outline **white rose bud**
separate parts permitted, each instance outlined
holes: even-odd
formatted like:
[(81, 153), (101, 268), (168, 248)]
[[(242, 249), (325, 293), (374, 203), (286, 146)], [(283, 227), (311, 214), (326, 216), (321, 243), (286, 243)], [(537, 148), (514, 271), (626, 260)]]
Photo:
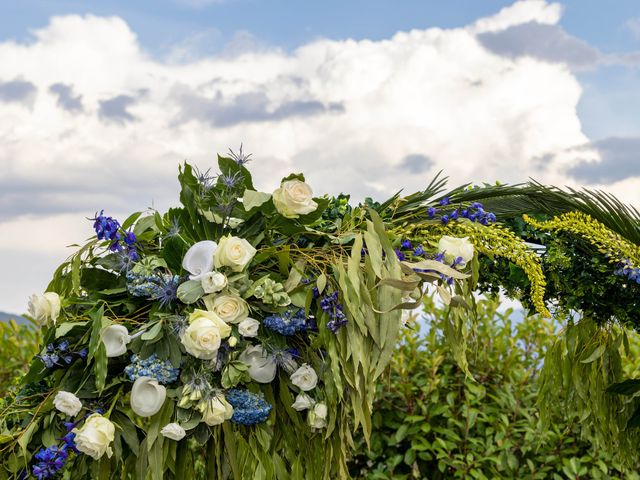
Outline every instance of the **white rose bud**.
[(187, 352), (197, 358), (205, 360), (211, 360), (215, 358), (221, 343), (221, 339), (229, 336), (231, 332), (231, 327), (227, 324), (217, 315), (213, 312), (196, 309), (189, 317), (190, 324), (182, 335), (181, 340)]
[(59, 391), (56, 395), (54, 399), (54, 404), (55, 408), (66, 415), (74, 417), (79, 413), (82, 408), (82, 403), (75, 394), (69, 392), (63, 391)]
[(116, 357), (125, 354), (127, 351), (127, 346), (131, 339), (127, 328), (121, 325), (110, 325), (101, 330), (101, 339), (105, 347), (107, 358)]
[(315, 403), (311, 397), (305, 393), (299, 393), (296, 398), (294, 402), (291, 407), (297, 411), (302, 411), (307, 409), (312, 408)]
[(177, 423), (169, 423), (162, 428), (160, 432), (163, 436), (172, 440), (178, 441), (185, 437), (186, 433), (185, 429)]
[(166, 388), (158, 383), (156, 379), (149, 377), (138, 377), (134, 383), (131, 393), (130, 402), (132, 410), (138, 415), (142, 417), (150, 417), (157, 413), (162, 407), (166, 398)]
[(228, 283), (227, 278), (224, 274), (217, 272), (209, 272), (202, 275), (201, 281), (202, 287), (205, 293), (216, 293), (222, 291), (226, 287)]
[(111, 457), (112, 451), (110, 444), (114, 440), (115, 434), (115, 427), (113, 423), (106, 418), (98, 414), (92, 414), (85, 422), (81, 428), (75, 428), (71, 431), (76, 435), (74, 440), (77, 448), (79, 451), (90, 456), (95, 460), (99, 459), (106, 453), (108, 457)]
[(47, 292), (41, 295), (35, 294), (31, 295), (28, 305), (28, 311), (31, 317), (40, 325), (44, 325), (50, 321), (55, 325), (61, 310), (61, 301), (59, 295), (54, 292)]
[(238, 326), (238, 330), (240, 334), (244, 337), (256, 337), (258, 333), (260, 322), (252, 318), (247, 318), (241, 322)]
[(247, 240), (238, 237), (230, 236), (221, 237), (218, 247), (215, 252), (214, 256), (215, 266), (217, 268), (224, 266), (230, 267), (232, 271), (239, 272), (243, 270), (254, 257), (256, 250)]
[(328, 413), (326, 404), (320, 402), (315, 405), (312, 410), (309, 411), (308, 416), (308, 421), (309, 425), (313, 428), (320, 429), (326, 427), (327, 423), (326, 418)]
[(438, 243), (438, 247), (439, 251), (444, 253), (446, 261), (450, 263), (454, 262), (459, 257), (463, 260), (460, 265), (463, 266), (469, 261), (473, 259), (474, 253), (474, 245), (469, 241), (467, 236), (462, 238), (447, 236), (443, 236)]
[(208, 310), (213, 312), (221, 318), (224, 322), (232, 324), (237, 324), (247, 318), (249, 313), (249, 308), (247, 302), (239, 296), (233, 295), (220, 295), (216, 296), (212, 295), (208, 295), (203, 299)]
[(233, 414), (233, 407), (227, 402), (225, 397), (220, 394), (206, 401), (198, 403), (197, 409), (202, 413), (202, 419), (207, 425), (212, 426), (218, 425), (231, 418)]
[(198, 242), (188, 249), (183, 259), (182, 267), (192, 275), (188, 277), (192, 280), (201, 280), (204, 274), (208, 273), (213, 271), (214, 263), (214, 253), (216, 252), (218, 245), (212, 241), (207, 240)]
[(275, 377), (277, 370), (277, 365), (275, 357), (273, 355), (269, 355), (265, 349), (260, 345), (248, 346), (239, 356), (239, 360), (249, 366), (248, 373), (253, 380), (260, 383), (270, 383)]
[(318, 377), (316, 373), (312, 367), (307, 364), (303, 364), (292, 374), (290, 378), (292, 383), (304, 391), (309, 391), (313, 389), (317, 384)]
[(310, 213), (316, 210), (318, 206), (316, 202), (312, 199), (313, 193), (309, 185), (297, 179), (293, 179), (282, 182), (280, 187), (273, 192), (272, 199), (275, 207), (280, 214), (288, 218), (297, 218), (301, 215)]
[(238, 340), (235, 336), (231, 336), (228, 340), (228, 345), (233, 348), (234, 347), (237, 345), (238, 341)]

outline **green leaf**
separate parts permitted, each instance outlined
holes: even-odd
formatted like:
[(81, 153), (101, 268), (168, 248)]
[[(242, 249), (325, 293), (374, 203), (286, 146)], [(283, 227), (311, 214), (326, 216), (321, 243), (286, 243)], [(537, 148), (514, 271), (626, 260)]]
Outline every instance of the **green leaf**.
[(243, 204), (246, 211), (249, 211), (255, 208), (259, 207), (271, 199), (271, 194), (256, 191), (248, 189), (244, 191), (243, 200)]
[(606, 390), (607, 392), (622, 395), (632, 395), (640, 391), (640, 379), (627, 379), (625, 381), (613, 384), (609, 386)]
[(580, 361), (582, 362), (580, 363), (590, 363), (596, 360), (602, 356), (605, 351), (606, 347), (606, 345), (599, 345), (599, 346), (595, 348), (593, 352), (585, 359)]
[(185, 304), (192, 304), (199, 300), (205, 293), (203, 289), (200, 281), (196, 280), (190, 280), (183, 283), (178, 287), (177, 294), (178, 298)]
[(66, 322), (57, 327), (55, 334), (55, 338), (59, 338), (64, 336), (70, 332), (73, 328), (77, 327), (86, 326), (88, 322), (84, 321), (82, 322)]
[(158, 321), (149, 329), (143, 334), (141, 336), (141, 340), (151, 342), (157, 340), (161, 337), (162, 329), (162, 322)]

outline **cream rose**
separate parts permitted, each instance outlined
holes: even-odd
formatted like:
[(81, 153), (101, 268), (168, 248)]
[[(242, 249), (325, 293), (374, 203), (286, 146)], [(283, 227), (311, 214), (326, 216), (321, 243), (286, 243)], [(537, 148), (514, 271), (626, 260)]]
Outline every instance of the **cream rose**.
[(316, 373), (312, 367), (307, 364), (303, 364), (292, 374), (290, 378), (292, 383), (304, 391), (309, 391), (313, 389), (317, 384), (318, 378)]
[(108, 457), (111, 457), (112, 451), (110, 444), (114, 440), (115, 434), (115, 427), (113, 423), (106, 418), (98, 414), (94, 414), (89, 416), (81, 428), (75, 428), (71, 431), (75, 434), (75, 445), (79, 451), (90, 456), (95, 460), (99, 459), (106, 453)]
[(60, 313), (61, 309), (61, 301), (59, 295), (54, 292), (47, 292), (41, 295), (35, 294), (31, 295), (28, 305), (28, 311), (31, 317), (41, 326), (50, 321), (55, 324)]
[(213, 270), (214, 262), (214, 252), (216, 252), (217, 244), (212, 241), (206, 240), (198, 242), (188, 249), (183, 259), (182, 266), (184, 269), (190, 273), (189, 280), (201, 280), (203, 276)]
[(232, 271), (239, 272), (243, 270), (254, 257), (256, 250), (247, 240), (237, 237), (231, 236), (221, 237), (218, 247), (215, 252), (214, 256), (215, 266), (217, 268), (224, 266), (230, 267)]
[(275, 377), (277, 369), (277, 365), (275, 357), (273, 355), (269, 355), (265, 349), (260, 345), (248, 346), (240, 355), (239, 360), (249, 366), (248, 373), (253, 380), (260, 383), (270, 383)]
[(244, 320), (248, 317), (249, 310), (247, 302), (238, 296), (232, 295), (209, 295), (203, 298), (208, 310), (213, 312), (221, 318), (224, 322), (232, 324), (237, 324)]
[(326, 404), (321, 402), (314, 405), (312, 410), (309, 411), (308, 416), (308, 424), (313, 428), (319, 429), (326, 427), (327, 423), (326, 418), (328, 413)]
[(297, 411), (301, 411), (312, 408), (315, 403), (311, 397), (305, 393), (299, 393), (296, 398), (294, 402), (291, 407)]
[(445, 254), (445, 259), (450, 263), (454, 262), (458, 257), (462, 259), (461, 267), (473, 258), (474, 254), (474, 248), (473, 243), (469, 242), (468, 237), (462, 237), (462, 238), (447, 236), (442, 236), (438, 244), (439, 251)]
[(178, 441), (185, 437), (186, 433), (185, 429), (177, 423), (169, 423), (162, 428), (160, 432), (163, 436), (172, 440)]
[(233, 414), (233, 407), (227, 402), (225, 397), (221, 394), (218, 394), (206, 401), (198, 404), (197, 409), (201, 412), (203, 421), (210, 426), (218, 425), (231, 418)]
[(245, 318), (238, 326), (238, 332), (244, 337), (256, 337), (258, 333), (260, 322), (252, 318)]
[(63, 391), (59, 391), (56, 395), (53, 402), (56, 409), (65, 414), (69, 416), (74, 417), (79, 413), (82, 408), (82, 403), (75, 394), (69, 392)]
[(273, 192), (272, 197), (273, 202), (278, 212), (285, 217), (290, 218), (297, 218), (301, 215), (310, 213), (316, 210), (318, 206), (316, 202), (312, 199), (313, 193), (309, 185), (297, 179), (293, 179), (282, 182), (280, 187)]
[(213, 312), (196, 309), (189, 317), (190, 324), (182, 335), (181, 340), (187, 352), (197, 358), (205, 360), (210, 360), (216, 357), (222, 338), (228, 337), (231, 332), (231, 327), (224, 322), (218, 315)]
[(226, 287), (228, 282), (227, 277), (223, 274), (219, 272), (208, 272), (203, 275), (201, 279), (201, 284), (203, 289), (205, 293), (216, 293), (222, 291)]
[(131, 391), (130, 402), (132, 410), (138, 415), (142, 417), (149, 417), (155, 415), (162, 407), (166, 398), (166, 388), (158, 383), (156, 379), (149, 377), (138, 377), (134, 383)]
[(127, 346), (131, 339), (127, 328), (121, 325), (111, 325), (102, 329), (100, 337), (105, 347), (107, 358), (115, 357), (123, 355), (127, 352)]

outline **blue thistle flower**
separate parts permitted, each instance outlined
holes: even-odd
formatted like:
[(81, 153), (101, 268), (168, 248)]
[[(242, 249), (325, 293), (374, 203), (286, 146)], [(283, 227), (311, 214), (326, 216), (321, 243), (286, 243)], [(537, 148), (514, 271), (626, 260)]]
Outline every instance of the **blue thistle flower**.
[(250, 158), (252, 154), (244, 154), (243, 150), (243, 146), (241, 142), (241, 144), (238, 153), (236, 153), (231, 149), (229, 149), (229, 153), (231, 157), (238, 165), (242, 166), (252, 160)]
[(226, 400), (234, 409), (231, 421), (235, 423), (247, 426), (255, 425), (266, 421), (273, 406), (266, 402), (261, 394), (256, 394), (246, 390), (232, 389), (225, 393)]

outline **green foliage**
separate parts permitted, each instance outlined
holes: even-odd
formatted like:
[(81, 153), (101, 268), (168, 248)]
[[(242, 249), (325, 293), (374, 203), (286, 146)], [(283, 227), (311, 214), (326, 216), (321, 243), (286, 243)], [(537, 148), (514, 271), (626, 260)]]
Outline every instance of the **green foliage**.
[[(570, 479), (640, 478), (637, 473), (615, 462), (603, 450), (592, 447), (590, 439), (580, 437), (579, 422), (557, 406), (551, 410), (548, 426), (544, 429), (538, 417), (538, 399), (543, 357), (557, 339), (557, 323), (531, 316), (515, 323), (509, 310), (503, 314), (497, 311), (499, 303), (494, 300), (482, 300), (477, 303), (475, 336), (469, 339), (467, 357), (474, 379), (469, 379), (458, 365), (442, 336), (447, 308), (439, 307), (429, 298), (425, 298), (426, 332), (419, 333), (411, 329), (404, 330), (402, 341), (394, 353), (390, 369), (378, 386), (378, 397), (374, 404), (373, 431), (370, 451), (360, 437), (356, 439), (358, 450), (351, 463), (352, 476), (359, 478), (403, 480), (407, 479), (476, 478)], [(632, 339), (631, 348), (638, 349), (640, 341)], [(596, 363), (589, 355), (584, 360)], [(636, 356), (635, 367), (640, 367)]]
[(19, 324), (12, 319), (8, 322), (0, 322), (0, 399), (7, 397), (12, 387), (17, 384), (18, 379), (27, 371), (30, 362), (34, 355), (38, 352), (40, 340), (40, 331), (29, 325)]

